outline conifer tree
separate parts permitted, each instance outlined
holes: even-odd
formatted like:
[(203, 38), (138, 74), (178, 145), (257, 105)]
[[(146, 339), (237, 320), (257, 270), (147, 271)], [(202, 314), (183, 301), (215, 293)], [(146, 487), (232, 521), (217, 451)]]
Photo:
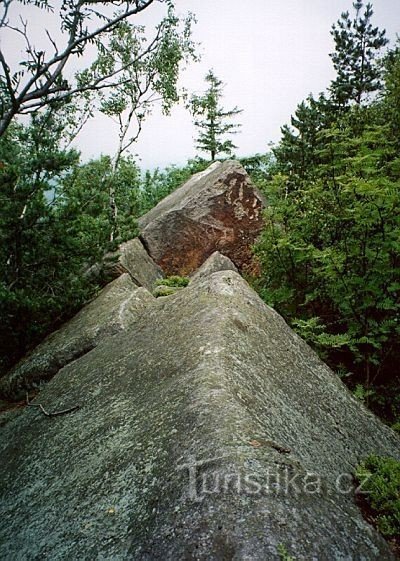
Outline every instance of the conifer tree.
[(222, 96), (223, 85), (222, 81), (217, 78), (211, 69), (206, 76), (205, 79), (209, 86), (205, 93), (201, 96), (193, 95), (190, 104), (191, 111), (195, 119), (194, 124), (199, 128), (200, 132), (196, 142), (197, 148), (205, 152), (209, 152), (213, 162), (219, 153), (231, 154), (236, 147), (230, 139), (223, 139), (224, 135), (237, 133), (236, 129), (242, 125), (226, 122), (226, 120), (233, 118), (242, 111), (235, 107), (230, 110), (226, 110), (219, 104)]
[(372, 26), (371, 21), (373, 14), (372, 4), (368, 3), (362, 15), (363, 2), (357, 1), (352, 4), (356, 13), (354, 19), (351, 19), (349, 12), (343, 12), (338, 22), (332, 26), (331, 34), (335, 43), (335, 51), (330, 55), (337, 73), (336, 79), (331, 83), (330, 90), (334, 102), (341, 106), (345, 106), (352, 102), (360, 105), (365, 95), (376, 91), (382, 86), (379, 79), (380, 71), (376, 64), (376, 58), (380, 51), (388, 42), (385, 36), (385, 31)]
[(295, 113), (291, 118), (291, 126), (285, 125), (281, 128), (282, 136), (280, 143), (273, 150), (276, 161), (276, 171), (288, 176), (288, 189), (297, 188), (300, 182), (313, 174), (315, 165), (318, 161), (317, 150), (319, 143), (319, 133), (334, 119), (331, 104), (324, 94), (320, 94), (318, 100), (311, 95), (297, 106)]

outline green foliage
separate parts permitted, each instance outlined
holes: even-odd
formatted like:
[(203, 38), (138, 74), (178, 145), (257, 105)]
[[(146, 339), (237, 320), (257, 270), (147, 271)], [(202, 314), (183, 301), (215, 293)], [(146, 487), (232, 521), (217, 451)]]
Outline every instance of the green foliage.
[(59, 112), (49, 109), (45, 114), (34, 116), (30, 125), (25, 127), (13, 123), (0, 141), (0, 182), (2, 186), (0, 213), (0, 312), (2, 320), (0, 327), (0, 370), (5, 368), (15, 360), (55, 322), (61, 317), (77, 307), (88, 296), (88, 286), (79, 276), (82, 259), (86, 258), (85, 248), (78, 248), (74, 240), (65, 235), (65, 224), (58, 214), (54, 190), (54, 186), (64, 178), (77, 163), (78, 155), (74, 150), (62, 150), (60, 143), (63, 133), (63, 123)]
[(156, 298), (161, 297), (169, 296), (175, 294), (177, 290), (177, 287), (167, 286), (160, 286), (155, 290), (154, 294)]
[(356, 469), (356, 479), (360, 483), (361, 489), (376, 518), (376, 523), (378, 528), (385, 537), (398, 537), (400, 534), (400, 462), (390, 457), (383, 457), (371, 455), (362, 462)]
[(127, 20), (123, 21), (110, 32), (101, 37), (97, 43), (98, 57), (91, 66), (80, 76), (81, 84), (92, 83), (105, 73), (117, 75), (113, 90), (101, 90), (96, 94), (101, 111), (119, 123), (119, 144), (117, 159), (137, 139), (145, 119), (152, 111), (155, 105), (161, 103), (164, 114), (169, 114), (171, 107), (179, 101), (178, 81), (180, 67), (185, 62), (196, 60), (195, 46), (191, 38), (191, 33), (194, 17), (190, 14), (185, 19), (177, 17), (170, 3), (167, 16), (158, 24), (156, 37), (150, 39), (148, 32), (144, 26), (133, 25)]
[(209, 152), (213, 162), (218, 154), (226, 154), (230, 155), (236, 147), (231, 140), (222, 138), (227, 134), (231, 135), (237, 132), (236, 130), (240, 125), (227, 122), (227, 119), (231, 119), (241, 112), (237, 107), (227, 111), (221, 107), (220, 102), (222, 96), (223, 84), (215, 75), (211, 69), (206, 76), (205, 79), (209, 86), (206, 92), (202, 95), (193, 95), (190, 101), (191, 112), (195, 118), (194, 125), (199, 128), (199, 135), (197, 139), (197, 148), (204, 152)]
[(352, 381), (351, 385), (351, 389), (354, 395), (363, 402), (366, 406), (370, 408), (396, 430), (396, 426), (400, 421), (400, 381), (396, 371), (391, 370), (383, 381), (366, 386), (365, 381), (361, 382), (356, 381), (361, 379), (353, 373), (348, 373), (349, 380)]
[[(140, 171), (132, 157), (121, 158), (117, 171), (112, 169), (112, 162), (109, 156), (103, 156), (98, 159), (74, 167), (70, 174), (63, 179), (56, 188), (58, 199), (58, 211), (63, 220), (68, 223), (67, 232), (87, 247), (94, 258), (99, 257), (98, 253), (114, 248), (120, 243), (135, 236), (137, 232), (136, 221), (140, 207)], [(117, 222), (118, 237), (110, 244), (110, 233), (113, 226), (109, 211), (109, 184), (111, 180), (118, 209)]]
[[(0, 311), (2, 319), (0, 326), (0, 374), (48, 333), (77, 310), (97, 289), (87, 272), (91, 265), (102, 260), (105, 252), (116, 249), (120, 243), (137, 235), (136, 219), (203, 165), (198, 162), (146, 176), (147, 183), (142, 181), (141, 173), (132, 158), (124, 155), (141, 131), (143, 122), (157, 100), (166, 114), (179, 99), (178, 80), (181, 63), (196, 59), (190, 31), (195, 17), (178, 18), (171, 1), (166, 2), (166, 15), (156, 27), (155, 35), (151, 38), (143, 26), (134, 26), (127, 18), (150, 6), (152, 0), (134, 3), (123, 12), (111, 13), (107, 2), (96, 2), (96, 9), (86, 3), (72, 2), (67, 11), (64, 4), (58, 17), (67, 38), (66, 49), (49, 39), (56, 55), (37, 51), (27, 35), (29, 50), (15, 75), (4, 60), (0, 81), (0, 179), (2, 186), (0, 213)], [(119, 143), (113, 158), (104, 157), (82, 164), (76, 151), (65, 149), (96, 108), (119, 122)], [(97, 59), (68, 82), (61, 76), (65, 63), (76, 55), (82, 55), (90, 42)], [(13, 118), (23, 111), (27, 102), (32, 116), (30, 124), (25, 126), (13, 122)], [(39, 9), (51, 9), (46, 0), (25, 0)], [(1, 26), (8, 24), (8, 3), (4, 8)], [(17, 25), (10, 30), (24, 35), (28, 28), (18, 29)], [(21, 85), (27, 78), (29, 86), (21, 89)], [(129, 129), (134, 122), (137, 130)]]
[[(383, 68), (384, 90), (384, 95), (381, 101), (382, 118), (389, 124), (391, 131), (391, 136), (396, 144), (397, 148), (400, 149), (400, 37), (395, 48), (387, 54)], [(398, 158), (393, 169), (400, 173), (400, 158)]]
[(400, 421), (398, 421), (392, 425), (391, 428), (400, 434)]
[(110, 239), (112, 241), (121, 236), (118, 216), (121, 210), (118, 203), (115, 185), (122, 157), (138, 138), (145, 120), (156, 104), (161, 104), (164, 113), (168, 114), (171, 108), (179, 99), (178, 82), (180, 66), (183, 62), (195, 59), (194, 45), (191, 39), (192, 14), (182, 20), (175, 15), (173, 5), (170, 3), (167, 16), (158, 24), (156, 37), (150, 40), (146, 28), (142, 26), (136, 26), (125, 20), (97, 40), (98, 56), (90, 68), (80, 74), (79, 80), (82, 87), (98, 80), (105, 74), (115, 76), (112, 91), (105, 89), (98, 90), (93, 98), (97, 100), (101, 112), (110, 117), (119, 125), (119, 139), (111, 165), (111, 169), (106, 180), (109, 197), (109, 210), (111, 226)]
[[(134, 26), (129, 19), (152, 4), (153, 0), (135, 2), (122, 11), (118, 3), (99, 0), (94, 10), (92, 2), (63, 2), (57, 18), (67, 43), (55, 42), (46, 32), (50, 47), (45, 51), (37, 50), (24, 22), (13, 22), (9, 2), (4, 5), (0, 26), (25, 37), (28, 45), (25, 60), (20, 61), (16, 72), (4, 59), (0, 79), (0, 179), (2, 186), (0, 213), (0, 309), (2, 320), (0, 327), (0, 372), (8, 367), (49, 331), (71, 315), (96, 289), (86, 271), (108, 251), (136, 234), (136, 216), (150, 208), (166, 191), (175, 189), (184, 170), (169, 170), (160, 176), (158, 185), (143, 186), (140, 172), (132, 158), (123, 156), (141, 131), (143, 121), (158, 100), (166, 114), (179, 99), (178, 78), (182, 63), (195, 59), (194, 44), (191, 39), (192, 16), (177, 18), (172, 1), (166, 2), (166, 15), (157, 25), (152, 38), (143, 26)], [(81, 165), (76, 151), (64, 149), (92, 114), (96, 107), (119, 122), (119, 143), (113, 158), (104, 157)], [(63, 69), (69, 60), (84, 53), (89, 44), (96, 58), (93, 63), (67, 80), (63, 75)], [(35, 7), (40, 18), (40, 10), (53, 10), (47, 0), (23, 0)], [(22, 113), (32, 115), (31, 123), (25, 127), (12, 121), (14, 117)], [(134, 121), (137, 130), (129, 130)]]
[(167, 296), (171, 295), (175, 293), (179, 290), (188, 286), (190, 280), (188, 277), (184, 277), (173, 275), (166, 278), (160, 279), (156, 281), (157, 288), (155, 289), (154, 294), (157, 297)]
[(132, 159), (122, 159), (118, 171), (114, 176), (114, 187), (119, 208), (118, 221), (120, 236), (111, 246), (109, 242), (110, 222), (108, 192), (106, 182), (111, 170), (110, 158), (104, 157), (83, 165), (79, 165), (79, 156), (75, 151), (63, 149), (64, 121), (62, 112), (49, 109), (45, 114), (33, 116), (30, 126), (11, 125), (0, 141), (0, 179), (2, 186), (0, 213), (0, 252), (1, 256), (0, 285), (0, 311), (2, 319), (0, 330), (0, 372), (4, 370), (41, 339), (45, 334), (71, 315), (98, 289), (84, 274), (84, 270), (100, 259), (108, 249), (114, 249), (117, 243), (133, 237), (137, 232), (135, 218), (138, 214), (140, 172)]
[[(274, 157), (265, 176), (263, 189), (269, 203), (265, 213), (265, 228), (255, 250), (262, 267), (262, 274), (255, 284), (263, 298), (278, 309), (301, 335), (318, 349), (322, 356), (333, 366), (352, 372), (345, 378), (359, 397), (392, 422), (398, 418), (400, 408), (395, 396), (400, 384), (396, 371), (400, 356), (399, 285), (400, 271), (400, 197), (399, 126), (400, 57), (398, 47), (389, 53), (379, 76), (385, 84), (380, 97), (368, 105), (354, 104), (338, 111), (337, 98), (321, 95), (317, 101), (311, 96), (299, 106), (292, 120), (292, 128), (282, 128), (282, 140), (274, 150)], [(366, 49), (365, 53), (372, 66), (374, 55)], [(368, 84), (376, 84), (375, 76)], [(379, 34), (381, 44), (384, 35)]]
[[(120, 93), (126, 84), (122, 78), (128, 68), (132, 82), (136, 84), (135, 68), (141, 74), (141, 64), (146, 65), (146, 78), (150, 82), (155, 80), (155, 91), (170, 99), (174, 93), (170, 79), (176, 82), (177, 65), (180, 61), (176, 46), (190, 43), (190, 27), (191, 17), (187, 18), (179, 36), (171, 31), (177, 21), (172, 0), (165, 3), (169, 14), (157, 28), (151, 40), (141, 34), (137, 42), (135, 37), (125, 50), (125, 57), (115, 63), (112, 51), (100, 61), (95, 70), (91, 66), (73, 76), (69, 72), (68, 79), (62, 72), (75, 57), (88, 58), (83, 56), (87, 49), (99, 49), (100, 59), (108, 47), (108, 38), (115, 37), (128, 42), (128, 37), (123, 34), (128, 27), (137, 30), (144, 29), (131, 25), (130, 19), (152, 5), (154, 0), (145, 0), (121, 3), (116, 1), (100, 0), (86, 2), (75, 0), (65, 0), (54, 7), (46, 0), (24, 0), (22, 4), (31, 5), (31, 11), (39, 22), (42, 14), (40, 10), (51, 11), (63, 35), (55, 40), (46, 29), (42, 31), (48, 45), (45, 51), (36, 47), (35, 42), (37, 38), (30, 35), (30, 27), (19, 15), (18, 10), (10, 10), (11, 1), (3, 2), (0, 11), (0, 28), (24, 37), (27, 45), (24, 59), (15, 65), (2, 54), (0, 78), (0, 137), (5, 132), (16, 115), (25, 114), (50, 106), (55, 102), (62, 103), (73, 98), (76, 104), (78, 97), (88, 98), (92, 92), (112, 91), (116, 98), (114, 106), (122, 109), (124, 98)], [(151, 67), (147, 65), (148, 59), (156, 59)]]
[[(64, 130), (63, 116), (59, 112), (35, 117), (30, 126), (12, 125), (0, 140), (0, 180), (2, 184), (0, 215), (0, 251), (1, 255), (0, 286), (0, 373), (6, 369), (47, 334), (77, 311), (98, 289), (93, 278), (84, 273), (91, 265), (101, 262), (107, 251), (116, 249), (119, 243), (132, 238), (137, 234), (136, 218), (206, 165), (204, 161), (191, 161), (181, 167), (171, 166), (165, 170), (143, 175), (131, 157), (121, 157), (117, 170), (113, 170), (112, 158), (106, 156), (81, 164), (77, 152), (60, 148)], [(118, 211), (117, 222), (118, 236), (110, 243), (110, 233), (113, 225), (109, 210), (109, 186), (111, 179)], [(188, 280), (179, 277), (166, 280), (170, 287), (185, 286)]]
[(353, 392), (353, 395), (363, 403), (368, 404), (370, 398), (375, 395), (375, 394), (374, 390), (367, 388), (361, 384), (357, 384)]
[(273, 171), (275, 162), (272, 153), (267, 153), (265, 154), (256, 154), (252, 156), (240, 158), (239, 161), (251, 178), (252, 182), (262, 191), (267, 189), (268, 182), (271, 178), (271, 175)]
[(256, 251), (265, 271), (262, 287), (264, 297), (290, 318), (307, 339), (324, 347), (345, 347), (364, 370), (366, 385), (371, 383), (371, 369), (383, 371), (398, 351), (399, 313), (398, 280), (400, 271), (398, 237), (400, 228), (398, 180), (391, 174), (391, 164), (396, 156), (385, 125), (370, 125), (356, 137), (353, 128), (343, 121), (340, 129), (336, 126), (323, 130), (319, 137), (323, 143), (319, 151), (320, 164), (314, 168), (314, 179), (299, 182), (296, 189), (288, 189), (286, 176), (276, 175), (271, 183), (270, 200), (272, 204), (266, 213), (266, 227)]
[(287, 175), (287, 190), (292, 189), (300, 181), (313, 176), (315, 166), (319, 161), (317, 150), (321, 143), (319, 133), (334, 122), (335, 114), (331, 105), (324, 94), (320, 94), (317, 100), (311, 95), (304, 101), (300, 103), (291, 119), (291, 127), (286, 125), (281, 128), (282, 136), (280, 143), (272, 150), (276, 160), (275, 173)]
[(175, 275), (171, 276), (170, 276), (163, 279), (159, 279), (156, 283), (157, 285), (161, 285), (171, 287), (185, 287), (189, 285), (190, 279), (187, 277), (183, 277)]
[(306, 341), (315, 345), (321, 350), (328, 348), (333, 349), (342, 347), (349, 344), (349, 339), (346, 334), (333, 334), (326, 331), (326, 325), (322, 324), (320, 317), (312, 317), (308, 319), (303, 319), (297, 318), (293, 319), (292, 324), (295, 331)]

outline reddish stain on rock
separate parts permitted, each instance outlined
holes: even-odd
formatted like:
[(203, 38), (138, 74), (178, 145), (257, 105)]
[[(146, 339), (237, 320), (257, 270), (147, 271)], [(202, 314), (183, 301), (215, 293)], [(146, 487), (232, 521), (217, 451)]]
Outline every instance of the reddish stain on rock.
[(241, 272), (257, 273), (257, 266), (251, 250), (262, 228), (262, 215), (263, 203), (262, 196), (253, 185), (248, 175), (241, 165), (235, 161), (228, 161), (221, 163), (214, 163), (204, 172), (197, 174), (161, 202), (153, 209), (139, 220), (142, 240), (151, 256), (167, 275), (175, 274), (187, 275), (196, 270), (214, 251), (218, 251), (231, 259)]

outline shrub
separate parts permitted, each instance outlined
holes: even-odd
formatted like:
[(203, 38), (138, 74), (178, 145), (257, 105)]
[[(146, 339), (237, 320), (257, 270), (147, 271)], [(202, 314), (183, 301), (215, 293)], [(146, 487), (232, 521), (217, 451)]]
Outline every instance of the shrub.
[(176, 289), (172, 288), (174, 287), (162, 286), (160, 286), (155, 290), (154, 295), (156, 298), (160, 297), (169, 296), (176, 293)]
[(188, 286), (190, 279), (187, 277), (183, 277), (175, 275), (165, 278), (157, 280), (156, 284), (159, 285), (171, 287), (184, 287)]
[(361, 485), (365, 497), (374, 514), (377, 527), (384, 536), (388, 538), (395, 537), (400, 535), (400, 462), (390, 457), (382, 457), (375, 455), (369, 455), (356, 469), (356, 478)]

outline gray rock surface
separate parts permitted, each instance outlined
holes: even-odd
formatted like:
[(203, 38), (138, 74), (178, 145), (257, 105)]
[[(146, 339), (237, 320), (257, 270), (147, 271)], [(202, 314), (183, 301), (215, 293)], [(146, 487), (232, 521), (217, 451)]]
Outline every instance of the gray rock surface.
[(0, 558), (9, 561), (48, 559), (52, 561), (70, 560), (205, 561), (262, 561), (282, 559), (277, 550), (281, 544), (296, 561), (392, 560), (387, 543), (363, 518), (353, 499), (351, 476), (356, 464), (371, 452), (400, 458), (400, 438), (360, 404), (334, 374), (273, 310), (266, 306), (237, 273), (223, 270), (191, 282), (190, 286), (150, 306), (127, 330), (103, 341), (94, 350), (62, 369), (42, 390), (36, 401), (53, 410), (81, 405), (76, 412), (49, 420), (36, 408), (28, 408), (0, 429), (1, 503)]
[(107, 283), (124, 273), (128, 273), (133, 281), (137, 286), (141, 286), (152, 292), (156, 284), (156, 281), (164, 277), (163, 271), (151, 258), (141, 242), (137, 237), (121, 244), (117, 251), (107, 253), (104, 257), (103, 262), (92, 266), (86, 274), (102, 279)]
[(139, 288), (134, 284), (129, 275), (125, 273), (103, 289), (96, 298), (87, 305), (75, 316), (58, 330), (49, 336), (21, 361), (6, 375), (0, 379), (0, 396), (7, 399), (20, 399), (24, 397), (26, 391), (36, 388), (43, 382), (47, 381), (64, 366), (85, 354), (98, 345), (104, 338), (119, 332), (124, 329), (137, 318), (150, 305), (154, 302), (153, 296), (144, 288)]
[(192, 282), (199, 278), (207, 276), (212, 273), (227, 270), (238, 272), (237, 268), (232, 262), (229, 258), (217, 251), (216, 250), (190, 277)]
[(262, 228), (263, 197), (253, 184), (243, 167), (236, 161), (214, 162), (206, 171), (195, 175), (187, 182), (172, 193), (146, 214), (139, 219), (140, 237), (150, 255), (167, 275), (188, 275), (197, 269), (213, 252), (218, 251), (228, 256), (241, 271), (255, 272), (257, 268), (251, 249)]
[(139, 218), (139, 227), (142, 229), (146, 228), (150, 223), (161, 217), (164, 213), (169, 211), (174, 206), (182, 206), (185, 204), (185, 200), (195, 189), (199, 189), (209, 177), (215, 175), (215, 172), (219, 173), (222, 165), (219, 161), (214, 162), (203, 171), (195, 174), (181, 186), (166, 197), (161, 200), (158, 204), (145, 214)]
[(151, 292), (154, 288), (157, 280), (162, 279), (164, 275), (162, 270), (151, 258), (141, 242), (137, 237), (120, 245), (119, 249), (120, 257), (119, 262), (131, 276), (133, 281), (140, 286), (144, 287)]

